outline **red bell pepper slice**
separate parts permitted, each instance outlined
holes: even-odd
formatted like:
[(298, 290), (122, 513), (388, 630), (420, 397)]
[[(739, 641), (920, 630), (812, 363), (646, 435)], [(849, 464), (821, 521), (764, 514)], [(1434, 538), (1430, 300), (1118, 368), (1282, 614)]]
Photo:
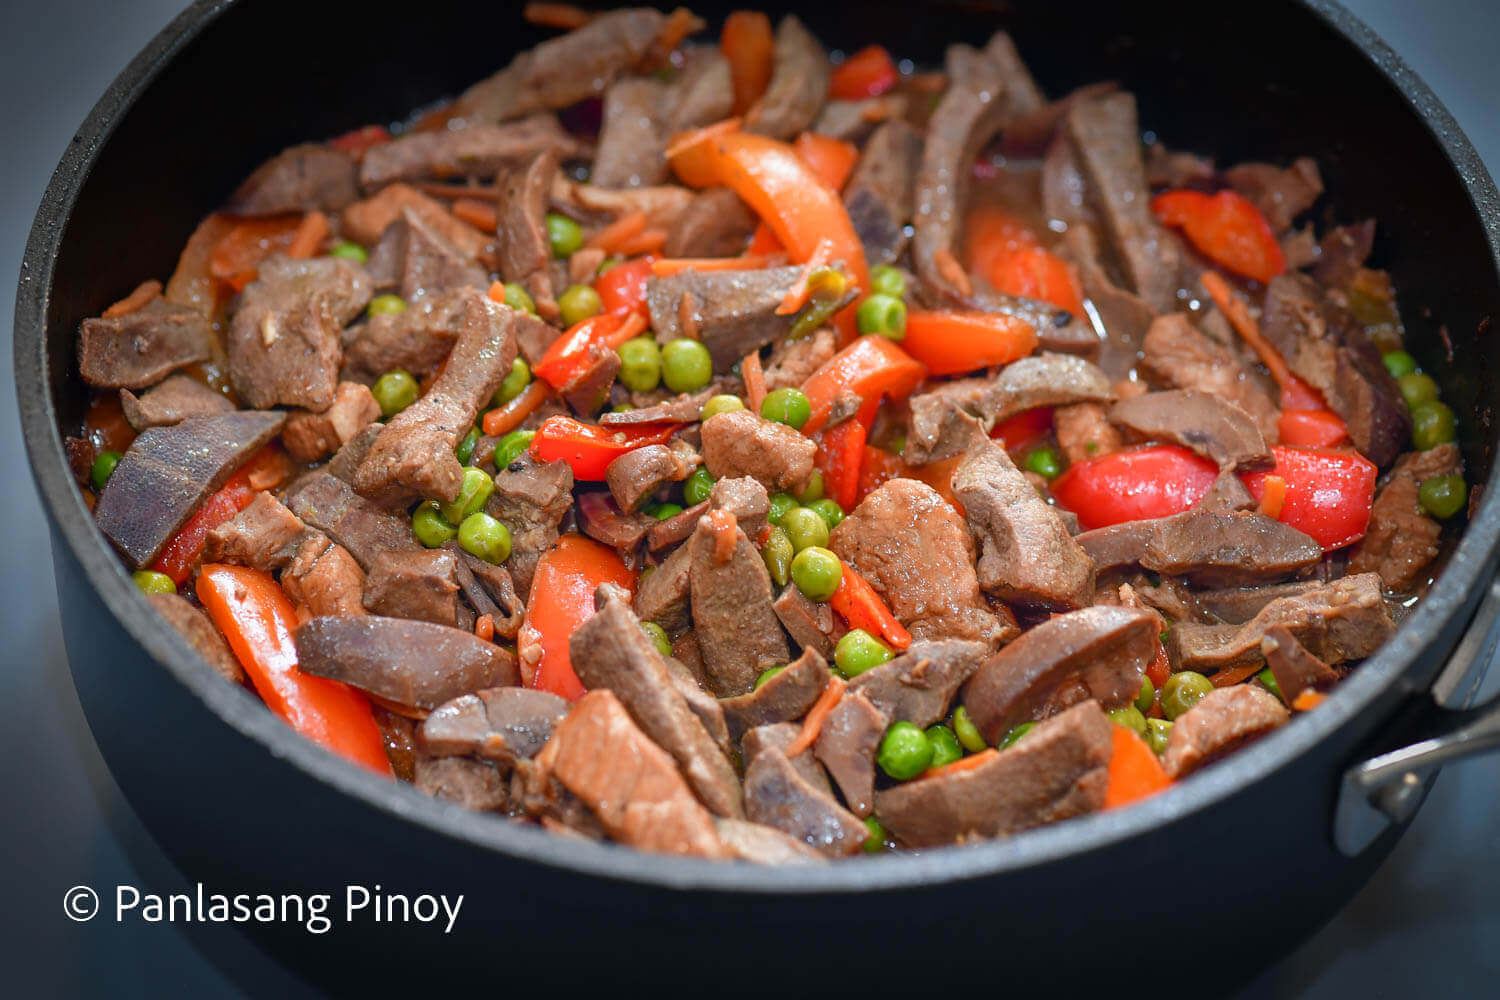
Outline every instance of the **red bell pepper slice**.
[(557, 389), (563, 388), (588, 369), (599, 351), (615, 349), (645, 329), (645, 317), (633, 312), (623, 314), (605, 313), (583, 320), (566, 331), (551, 344), (533, 367), (533, 373)]
[(1312, 537), (1328, 552), (1349, 545), (1363, 537), (1367, 528), (1374, 497), (1378, 468), (1354, 450), (1330, 450), (1276, 446), (1272, 449), (1275, 460), (1275, 468), (1243, 475), (1242, 480), (1259, 503), (1264, 498), (1267, 477), (1274, 475), (1284, 480), (1286, 489), (1278, 520)]
[(898, 400), (907, 397), (926, 374), (926, 369), (894, 342), (882, 336), (861, 337), (841, 350), (807, 379), (801, 388), (811, 404), (810, 417), (802, 428), (804, 433), (810, 435), (821, 429), (826, 422), (835, 399), (846, 393), (854, 394), (866, 402), (884, 395)]
[(721, 50), (729, 63), (733, 95), (733, 109), (735, 114), (743, 114), (762, 96), (770, 80), (774, 62), (774, 34), (769, 17), (761, 11), (738, 10), (730, 13), (725, 19), (720, 40)]
[(857, 500), (861, 466), (867, 438), (867, 427), (857, 418), (853, 418), (826, 429), (816, 436), (818, 447), (814, 464), (824, 476), (825, 493), (847, 511), (852, 510)]
[(218, 491), (210, 495), (168, 542), (151, 569), (165, 574), (180, 586), (187, 580), (204, 547), (208, 533), (229, 520), (251, 503), (257, 491), (251, 483), (256, 471), (272, 463), (282, 461), (276, 446), (268, 444), (253, 455)]
[(867, 581), (845, 562), (840, 583), (830, 600), (831, 608), (842, 616), (850, 627), (864, 630), (897, 650), (906, 650), (911, 644), (912, 638), (909, 632), (896, 618)]
[(1235, 192), (1226, 190), (1211, 195), (1191, 190), (1175, 190), (1162, 193), (1152, 200), (1152, 209), (1164, 225), (1180, 229), (1197, 249), (1222, 266), (1240, 275), (1265, 283), (1287, 270), (1284, 254), (1268, 222), (1254, 204)]
[(909, 355), (926, 366), (931, 375), (948, 375), (966, 373), (982, 368), (1006, 364), (1027, 356), (1035, 349), (1038, 341), (1036, 332), (1030, 324), (1019, 318), (997, 313), (949, 311), (909, 311), (902, 346)]
[(1051, 490), (1058, 503), (1077, 515), (1085, 531), (1131, 520), (1169, 516), (1188, 509), (1206, 494), (1219, 474), (1215, 463), (1177, 445), (1149, 445), (1120, 451), (1074, 463), (1052, 483)]
[(393, 774), (367, 697), (349, 685), (300, 672), (293, 634), (299, 623), (295, 608), (275, 580), (267, 573), (239, 566), (209, 563), (200, 570), (196, 592), (206, 611), (224, 635), (266, 706), (302, 735), (345, 758), (387, 777)]
[(793, 143), (795, 152), (820, 180), (833, 191), (840, 191), (851, 174), (859, 158), (859, 148), (851, 143), (815, 132), (803, 132), (797, 136)]
[(232, 229), (215, 246), (209, 258), (209, 271), (212, 277), (228, 285), (237, 293), (257, 277), (259, 263), (274, 253), (285, 251), (291, 246), (303, 219), (299, 213), (258, 218), (247, 218), (237, 221)]
[(537, 460), (545, 462), (561, 459), (568, 462), (576, 479), (584, 481), (603, 481), (609, 464), (621, 455), (647, 445), (665, 443), (682, 424), (645, 424), (632, 427), (614, 428), (583, 423), (570, 417), (559, 415), (548, 418), (540, 425), (531, 443), (530, 452)]
[(892, 89), (898, 83), (899, 73), (888, 51), (880, 45), (871, 45), (850, 56), (834, 69), (830, 79), (829, 97), (842, 100), (855, 100), (878, 96)]
[(1053, 425), (1053, 412), (1051, 407), (1038, 407), (1023, 412), (996, 425), (990, 432), (990, 437), (1001, 442), (1008, 452), (1021, 453), (1028, 451), (1046, 438)]
[[(595, 613), (595, 589), (607, 581), (633, 591), (637, 577), (614, 550), (581, 535), (571, 533), (561, 537), (556, 545), (541, 556), (532, 579), (531, 598), (517, 642), (522, 652), (522, 672), (526, 685), (575, 701), (586, 692), (572, 667), (569, 650), (570, 638), (576, 628)], [(539, 649), (539, 659), (528, 659), (526, 651)]]
[(982, 205), (969, 213), (966, 224), (970, 271), (984, 276), (1001, 292), (1048, 302), (1079, 316), (1083, 315), (1081, 283), (1072, 266), (1046, 249), (1033, 231), (995, 206)]
[(653, 254), (625, 263), (617, 264), (598, 276), (594, 282), (594, 288), (599, 295), (606, 313), (622, 316), (633, 313), (645, 317), (649, 316), (646, 295), (647, 282), (653, 275), (652, 263), (657, 259)]
[(371, 148), (390, 141), (391, 135), (385, 126), (372, 124), (355, 129), (329, 140), (328, 145), (358, 158)]
[(1332, 411), (1325, 409), (1284, 409), (1278, 421), (1278, 431), (1282, 445), (1321, 448), (1330, 448), (1347, 442), (1347, 430), (1342, 420)]

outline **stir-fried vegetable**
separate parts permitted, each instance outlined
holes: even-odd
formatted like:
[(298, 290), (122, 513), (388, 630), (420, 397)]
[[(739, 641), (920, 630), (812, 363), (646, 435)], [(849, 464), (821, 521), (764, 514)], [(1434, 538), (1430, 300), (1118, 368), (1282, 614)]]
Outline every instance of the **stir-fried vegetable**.
[(518, 640), (523, 676), (528, 686), (576, 700), (585, 692), (571, 664), (569, 641), (575, 628), (594, 613), (596, 589), (606, 581), (633, 590), (636, 575), (628, 569), (615, 551), (580, 535), (567, 533), (539, 559), (532, 581), (532, 595)]

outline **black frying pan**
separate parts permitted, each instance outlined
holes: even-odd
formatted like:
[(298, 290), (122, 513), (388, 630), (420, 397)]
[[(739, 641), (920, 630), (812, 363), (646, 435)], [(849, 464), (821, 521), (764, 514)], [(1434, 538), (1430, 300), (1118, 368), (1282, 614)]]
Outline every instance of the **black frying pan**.
[[(251, 928), (258, 938), (318, 983), (343, 991), (462, 978), (492, 991), (537, 983), (682, 985), (716, 993), (834, 984), (947, 990), (1142, 984), (1194, 994), (1240, 981), (1300, 941), (1345, 902), (1387, 854), (1441, 760), (1500, 742), (1498, 714), (1456, 712), (1491, 656), (1500, 590), (1492, 590), (1500, 507), (1488, 489), (1435, 587), (1394, 638), (1316, 712), (1145, 804), (977, 846), (856, 860), (812, 869), (710, 864), (573, 841), (448, 805), (357, 771), (296, 736), (247, 693), (221, 683), (146, 605), (86, 512), (65, 463), (60, 435), (79, 426), (87, 397), (73, 361), (76, 325), (148, 277), (168, 275), (187, 234), (256, 164), (285, 145), (400, 116), (486, 75), (543, 35), (492, 4), (435, 1), (391, 10), (266, 0), (229, 4), (201, 0), (156, 38), (105, 94), (62, 161), (40, 208), (23, 264), (15, 323), (18, 390), (29, 455), (49, 511), (65, 632), (75, 683), (104, 757), (141, 818), (186, 873), (216, 891), (338, 891), (351, 882), (407, 893), (463, 893), (467, 900), (454, 933), (362, 920), (317, 937), (292, 924)], [(1393, 271), (1412, 349), (1458, 413), (1471, 482), (1491, 478), (1499, 382), (1485, 377), (1490, 317), (1500, 311), (1500, 198), (1474, 151), (1432, 95), (1378, 40), (1332, 3), (1257, 5), (1222, 25), (1201, 9), (1050, 3), (963, 3), (810, 5), (799, 13), (826, 42), (849, 50), (876, 40), (921, 63), (938, 63), (944, 44), (1008, 28), (1048, 93), (1111, 77), (1139, 95), (1142, 122), (1171, 146), (1215, 154), (1221, 162), (1317, 156), (1330, 193), (1321, 209), (1338, 221), (1380, 218), (1376, 263)], [(715, 22), (730, 5), (694, 4)], [(1167, 937), (1199, 946), (1160, 948)]]

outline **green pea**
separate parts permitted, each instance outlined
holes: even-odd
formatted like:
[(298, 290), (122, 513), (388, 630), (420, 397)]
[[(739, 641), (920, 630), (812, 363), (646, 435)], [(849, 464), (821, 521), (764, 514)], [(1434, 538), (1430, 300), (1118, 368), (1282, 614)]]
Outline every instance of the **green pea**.
[(520, 396), (525, 390), (532, 380), (532, 374), (528, 364), (523, 358), (518, 357), (513, 360), (511, 368), (492, 397), (492, 406), (502, 406)]
[(909, 780), (919, 775), (931, 765), (935, 749), (927, 734), (910, 722), (898, 721), (890, 726), (882, 740), (877, 753), (876, 762), (887, 775), (896, 780)]
[(771, 578), (778, 588), (786, 586), (790, 579), (791, 565), (797, 552), (786, 534), (779, 526), (771, 526), (766, 542), (762, 549), (762, 557)]
[(1042, 446), (1031, 451), (1026, 460), (1027, 468), (1048, 480), (1056, 478), (1062, 471), (1059, 457), (1055, 449), (1049, 446)]
[(778, 666), (769, 668), (761, 673), (756, 679), (753, 690), (758, 690), (767, 682), (785, 669), (785, 666)]
[(930, 767), (940, 767), (963, 758), (963, 750), (953, 730), (940, 723), (928, 728), (925, 733), (934, 748)]
[(887, 450), (894, 454), (899, 455), (903, 454), (907, 442), (907, 438), (905, 432), (898, 432), (890, 439)]
[(1155, 695), (1155, 689), (1149, 677), (1143, 677), (1140, 690), (1134, 702), (1135, 707), (1143, 714), (1148, 713), (1154, 703)]
[(682, 513), (684, 508), (680, 505), (673, 503), (663, 502), (649, 505), (644, 509), (646, 513), (658, 520), (665, 520)]
[(706, 401), (700, 411), (700, 420), (705, 421), (721, 413), (732, 412), (745, 409), (745, 404), (738, 396), (727, 394), (718, 394)]
[(500, 439), (496, 446), (494, 456), (494, 464), (498, 471), (506, 468), (526, 452), (535, 436), (535, 430), (516, 430), (508, 433)]
[(504, 284), (505, 298), (505, 304), (511, 308), (523, 311), (532, 315), (537, 315), (535, 303), (528, 291), (521, 284), (514, 282)]
[(1013, 727), (1001, 738), (996, 748), (1003, 750), (1017, 743), (1035, 727), (1035, 722), (1027, 721)]
[(504, 563), (511, 551), (511, 539), (509, 530), (505, 525), (482, 511), (469, 514), (458, 528), (458, 540), (464, 550), (485, 561), (494, 564)]
[(412, 516), (412, 527), (414, 535), (421, 545), (429, 549), (439, 547), (456, 536), (459, 530), (442, 516), (435, 501), (427, 501), (418, 506)]
[(1285, 698), (1271, 668), (1267, 667), (1259, 672), (1256, 677), (1264, 687), (1279, 699), (1285, 701)]
[(898, 341), (904, 339), (907, 319), (907, 308), (900, 298), (878, 293), (869, 296), (861, 302), (856, 311), (856, 326), (860, 334), (876, 334)]
[(715, 479), (705, 466), (698, 466), (684, 482), (683, 489), (685, 502), (690, 506), (695, 506), (705, 501), (709, 498)]
[(340, 241), (328, 251), (328, 256), (363, 264), (368, 262), (368, 254), (364, 247), (357, 243), (350, 241)]
[(767, 517), (769, 522), (774, 525), (781, 525), (787, 512), (798, 506), (796, 498), (786, 492), (779, 492), (771, 495)]
[(856, 628), (851, 630), (841, 637), (836, 645), (834, 661), (840, 673), (847, 678), (855, 677), (892, 659), (892, 650), (865, 630)]
[(624, 259), (619, 256), (611, 256), (601, 262), (596, 272), (596, 276), (604, 274), (611, 269), (623, 263)]
[(1112, 721), (1136, 732), (1144, 737), (1146, 730), (1146, 719), (1144, 715), (1134, 704), (1110, 710), (1108, 714)]
[(470, 460), (481, 433), (479, 427), (471, 427), (455, 450), (455, 454), (461, 465), (467, 465)]
[(811, 547), (827, 548), (830, 535), (828, 525), (818, 513), (806, 507), (798, 507), (789, 511), (784, 515), (781, 526), (798, 552)]
[(132, 579), (139, 589), (146, 594), (160, 593), (168, 594), (177, 592), (177, 585), (168, 574), (150, 570), (139, 570), (132, 573)]
[(842, 564), (836, 555), (826, 548), (812, 547), (797, 552), (790, 565), (790, 579), (808, 599), (817, 602), (827, 601), (833, 595), (842, 579)]
[(108, 450), (100, 451), (91, 466), (90, 473), (90, 478), (96, 491), (102, 491), (122, 456), (120, 452)]
[(770, 392), (761, 403), (760, 414), (766, 419), (787, 425), (799, 431), (810, 417), (811, 409), (809, 400), (799, 389), (784, 387)]
[(906, 283), (904, 274), (897, 268), (889, 265), (880, 265), (870, 270), (870, 282), (872, 294), (882, 294), (898, 299), (904, 298), (906, 291)]
[(1397, 380), (1399, 388), (1409, 410), (1413, 410), (1425, 403), (1435, 401), (1439, 398), (1440, 392), (1438, 385), (1431, 376), (1421, 373), (1412, 373), (1400, 376)]
[(665, 630), (658, 623), (651, 621), (641, 622), (641, 628), (651, 641), (659, 653), (664, 656), (672, 656), (672, 644)]
[(870, 833), (861, 846), (861, 850), (865, 853), (880, 853), (885, 849), (886, 831), (880, 821), (873, 816), (865, 818), (863, 822)]
[(1454, 516), (1464, 509), (1467, 496), (1467, 488), (1464, 478), (1460, 475), (1444, 475), (1423, 480), (1419, 488), (1419, 503), (1423, 510), (1437, 518), (1445, 520)]
[(1430, 401), (1417, 406), (1411, 413), (1413, 427), (1412, 438), (1414, 445), (1420, 450), (1427, 450), (1454, 440), (1456, 433), (1455, 418), (1452, 410), (1445, 404), (1440, 401)]
[(463, 472), (459, 496), (452, 502), (439, 503), (439, 511), (450, 524), (460, 524), (471, 514), (482, 509), (494, 490), (494, 481), (484, 470), (473, 467), (466, 467)]
[(687, 338), (678, 338), (668, 343), (661, 349), (662, 379), (669, 389), (676, 393), (694, 392), (710, 384), (713, 374), (713, 361), (708, 349), (700, 342)]
[(567, 327), (571, 327), (583, 321), (603, 313), (603, 303), (598, 293), (590, 285), (576, 284), (570, 286), (558, 297), (557, 302), (563, 324)]
[(371, 391), (384, 416), (388, 418), (394, 416), (416, 401), (419, 394), (419, 387), (415, 377), (403, 369), (396, 369), (380, 376), (376, 381)]
[(403, 312), (407, 309), (407, 302), (400, 296), (395, 294), (387, 293), (374, 296), (370, 301), (367, 307), (367, 315), (371, 317), (383, 315), (394, 315)]
[(1404, 350), (1395, 350), (1383, 354), (1382, 359), (1391, 376), (1397, 378), (1417, 371), (1417, 364), (1413, 356)]
[(1174, 720), (1193, 707), (1205, 695), (1214, 689), (1211, 681), (1203, 675), (1192, 671), (1184, 671), (1171, 675), (1163, 686), (1161, 702), (1163, 711), (1169, 719)]
[(1145, 739), (1148, 745), (1158, 756), (1165, 752), (1173, 724), (1170, 720), (1164, 719), (1152, 718), (1147, 720)]
[(983, 736), (972, 721), (965, 707), (960, 705), (954, 711), (952, 724), (956, 737), (963, 748), (971, 752), (978, 752), (985, 749), (987, 744)]
[(649, 392), (656, 389), (660, 381), (661, 359), (660, 350), (652, 337), (644, 336), (630, 339), (616, 349), (622, 363), (618, 378), (623, 385), (636, 392)]
[(567, 258), (581, 248), (583, 241), (583, 232), (578, 223), (566, 216), (556, 213), (547, 213), (544, 219), (553, 256), (560, 259)]
[(832, 499), (826, 498), (812, 502), (806, 508), (813, 511), (822, 518), (830, 530), (836, 527), (846, 517), (843, 509)]
[(804, 505), (810, 504), (823, 498), (825, 491), (825, 480), (823, 474), (820, 470), (814, 469), (805, 486), (797, 495), (798, 502)]

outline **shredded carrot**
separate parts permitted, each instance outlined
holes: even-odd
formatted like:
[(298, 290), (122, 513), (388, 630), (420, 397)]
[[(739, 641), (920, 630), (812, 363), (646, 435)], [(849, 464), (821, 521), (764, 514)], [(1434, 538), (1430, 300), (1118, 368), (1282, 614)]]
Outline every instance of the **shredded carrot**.
[(769, 265), (770, 257), (747, 255), (740, 257), (714, 258), (663, 258), (652, 262), (652, 272), (654, 276), (663, 277), (673, 275), (685, 270), (693, 270), (704, 272), (763, 268)]
[(332, 230), (326, 215), (320, 211), (315, 210), (304, 215), (286, 251), (287, 256), (298, 259), (307, 259), (316, 254)]
[(1300, 693), (1292, 702), (1292, 708), (1297, 711), (1302, 712), (1310, 711), (1322, 703), (1328, 697), (1324, 693), (1309, 689)]
[(660, 58), (665, 59), (688, 36), (701, 29), (705, 25), (692, 11), (684, 7), (677, 7), (667, 18), (654, 44), (654, 51)]
[(531, 2), (526, 4), (523, 10), (523, 19), (529, 23), (539, 26), (567, 30), (573, 30), (586, 24), (594, 17), (593, 13), (572, 4), (548, 2)]
[(485, 232), (492, 233), (497, 230), (497, 212), (494, 204), (471, 198), (461, 198), (454, 201), (451, 207), (452, 214), (463, 221)]
[(1252, 347), (1278, 384), (1284, 387), (1294, 378), (1281, 354), (1263, 335), (1245, 303), (1235, 296), (1225, 279), (1215, 271), (1206, 270), (1201, 277), (1201, 283), (1241, 337)]
[(1259, 672), (1263, 667), (1262, 663), (1257, 661), (1219, 671), (1210, 678), (1212, 683), (1216, 687), (1229, 687), (1247, 680)]
[(550, 396), (550, 388), (544, 380), (534, 379), (520, 395), (503, 406), (486, 412), (482, 420), (482, 431), (490, 437), (498, 437), (517, 427)]
[(785, 749), (785, 757), (792, 759), (813, 745), (817, 738), (825, 719), (842, 697), (847, 685), (841, 677), (833, 676), (813, 707), (808, 711), (801, 730), (798, 735)]
[(603, 250), (607, 253), (614, 253), (621, 242), (637, 235), (646, 228), (647, 217), (644, 210), (637, 209), (624, 214), (608, 225), (599, 230), (585, 242), (584, 246)]
[(746, 390), (749, 409), (754, 413), (759, 414), (766, 395), (764, 375), (759, 351), (751, 351), (741, 362), (741, 374)]
[(160, 295), (162, 291), (162, 286), (160, 282), (153, 279), (142, 283), (127, 296), (107, 308), (102, 314), (102, 318), (113, 318), (133, 312), (141, 308)]
[(984, 765), (998, 756), (999, 751), (992, 747), (988, 748), (943, 765), (929, 768), (917, 777), (917, 780), (946, 776), (975, 769)]
[(506, 300), (505, 286), (503, 282), (496, 280), (491, 285), (487, 294), (490, 299), (499, 304), (505, 304)]
[(737, 522), (734, 515), (729, 511), (718, 509), (710, 512), (707, 516), (714, 540), (712, 562), (716, 565), (726, 565), (734, 555), (737, 539)]
[(1260, 505), (1262, 513), (1273, 519), (1279, 519), (1283, 508), (1287, 490), (1287, 484), (1283, 477), (1274, 474), (1266, 476), (1263, 482), (1263, 494)]
[(833, 242), (825, 238), (819, 242), (813, 253), (804, 264), (795, 281), (775, 310), (776, 315), (790, 315), (799, 311), (811, 298), (811, 278), (814, 273), (830, 264), (833, 252)]
[(477, 618), (475, 626), (475, 635), (482, 640), (489, 641), (493, 639), (495, 631), (493, 617), (489, 614), (482, 614)]
[(933, 257), (933, 261), (941, 277), (952, 285), (961, 295), (968, 296), (972, 294), (972, 283), (966, 271), (950, 251), (944, 249), (936, 252)]
[(431, 197), (449, 199), (468, 198), (490, 202), (497, 202), (499, 195), (498, 187), (491, 185), (461, 184), (424, 181), (414, 181), (412, 185)]
[(617, 246), (617, 252), (623, 256), (632, 257), (662, 252), (669, 237), (668, 231), (662, 229), (652, 228), (642, 231), (634, 236), (624, 240)]

